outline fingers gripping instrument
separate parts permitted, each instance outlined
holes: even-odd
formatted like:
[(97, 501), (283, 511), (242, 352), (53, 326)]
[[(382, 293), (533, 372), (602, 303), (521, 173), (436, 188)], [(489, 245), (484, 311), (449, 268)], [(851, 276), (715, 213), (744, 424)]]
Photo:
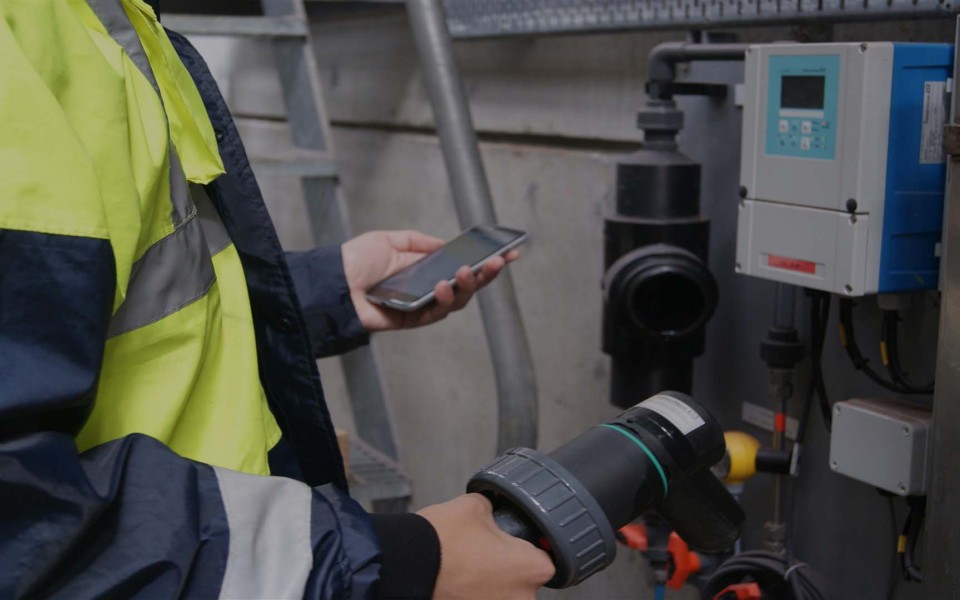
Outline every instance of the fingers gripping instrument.
[(740, 506), (708, 468), (723, 457), (725, 448), (722, 429), (704, 408), (682, 393), (665, 392), (649, 398), (606, 423), (595, 426), (547, 455), (524, 447), (507, 451), (471, 478), (466, 490), (485, 494), (494, 504), (494, 518), (503, 531), (528, 541), (550, 552), (557, 570), (548, 587), (563, 588), (575, 585), (614, 562), (616, 550), (615, 531), (654, 507), (692, 548), (711, 551), (729, 548), (739, 536), (745, 516)]

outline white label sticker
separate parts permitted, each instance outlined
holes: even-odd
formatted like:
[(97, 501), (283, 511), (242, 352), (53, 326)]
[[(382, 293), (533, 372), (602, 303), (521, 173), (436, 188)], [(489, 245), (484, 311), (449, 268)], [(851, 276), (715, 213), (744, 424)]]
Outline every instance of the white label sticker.
[[(770, 432), (774, 432), (775, 416), (774, 411), (764, 407), (748, 402), (743, 402), (741, 412), (741, 419), (747, 423)], [(788, 439), (795, 440), (798, 427), (798, 420), (792, 417), (787, 417), (785, 434)]]
[(661, 415), (669, 421), (685, 435), (705, 424), (703, 418), (692, 408), (683, 402), (673, 397), (665, 395), (657, 395), (642, 402), (638, 405)]
[(947, 120), (947, 109), (946, 82), (938, 81), (929, 81), (924, 83), (924, 94), (921, 131), (920, 154), (919, 160), (920, 164), (934, 164), (946, 162), (943, 148), (943, 127)]

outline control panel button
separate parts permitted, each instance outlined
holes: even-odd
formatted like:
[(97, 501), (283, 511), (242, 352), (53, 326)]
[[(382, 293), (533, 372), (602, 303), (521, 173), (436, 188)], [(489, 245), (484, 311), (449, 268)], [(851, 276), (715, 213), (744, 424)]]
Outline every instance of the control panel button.
[(789, 122), (786, 120), (780, 120), (779, 123), (779, 132), (782, 133), (787, 133), (789, 130)]
[(801, 138), (801, 150), (810, 150), (811, 146), (811, 138), (806, 136), (805, 136)]
[(810, 134), (812, 131), (812, 122), (810, 121), (803, 121), (801, 127), (801, 132), (804, 134)]

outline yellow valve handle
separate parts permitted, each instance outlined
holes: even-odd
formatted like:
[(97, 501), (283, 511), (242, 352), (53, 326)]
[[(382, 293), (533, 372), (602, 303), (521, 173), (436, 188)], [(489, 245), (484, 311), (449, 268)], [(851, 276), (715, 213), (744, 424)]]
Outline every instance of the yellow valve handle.
[(724, 433), (729, 464), (729, 469), (724, 479), (724, 483), (741, 483), (756, 474), (756, 457), (761, 444), (756, 438), (744, 432), (738, 431), (728, 431)]

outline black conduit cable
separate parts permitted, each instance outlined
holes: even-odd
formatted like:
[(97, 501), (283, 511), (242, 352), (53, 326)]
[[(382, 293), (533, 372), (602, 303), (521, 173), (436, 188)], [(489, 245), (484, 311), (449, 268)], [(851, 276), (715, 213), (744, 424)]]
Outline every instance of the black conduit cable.
[(810, 330), (809, 334), (810, 342), (811, 376), (806, 392), (797, 431), (796, 444), (803, 444), (807, 430), (814, 396), (819, 397), (819, 404), (825, 427), (830, 430), (832, 419), (831, 408), (827, 394), (822, 369), (822, 354), (828, 325), (831, 299), (830, 295), (819, 291), (807, 290), (810, 301)]
[(831, 429), (832, 423), (832, 409), (826, 389), (822, 367), (822, 355), (829, 318), (831, 297), (825, 294), (821, 296), (821, 303), (819, 327), (818, 348), (815, 362), (813, 364), (813, 380), (819, 401), (820, 408), (825, 427), (829, 433)]
[[(804, 442), (809, 422), (814, 397), (818, 395), (822, 403), (829, 404), (822, 372), (822, 355), (828, 327), (830, 308), (830, 295), (825, 293), (813, 290), (807, 290), (807, 294), (810, 299), (809, 338), (811, 365), (811, 375), (805, 394), (795, 439), (795, 446), (800, 446)], [(830, 423), (831, 413), (827, 411), (825, 421), (828, 431)], [(796, 466), (792, 465), (792, 472), (795, 476)]]
[(895, 500), (897, 496), (892, 493), (877, 487), (877, 491), (881, 497), (887, 501), (890, 519), (892, 544), (891, 563), (889, 567), (889, 573), (886, 596), (887, 600), (893, 600), (896, 590), (898, 579), (897, 574), (899, 563), (899, 556), (898, 547), (900, 531), (899, 523), (897, 517)]
[[(811, 358), (811, 376), (806, 389), (791, 457), (790, 473), (794, 478), (798, 477), (800, 456), (808, 427), (814, 396), (819, 394), (821, 399), (829, 406), (822, 374), (822, 354), (829, 317), (830, 296), (822, 292), (807, 289), (807, 295), (810, 300), (810, 307), (809, 354)], [(824, 421), (828, 432), (830, 428), (830, 413), (828, 409)]]
[[(822, 374), (822, 354), (828, 326), (830, 306), (830, 294), (808, 289), (807, 294), (810, 300), (809, 339), (809, 354), (811, 358), (811, 376), (807, 386), (800, 414), (797, 431), (792, 449), (789, 488), (786, 511), (786, 533), (785, 546), (787, 562), (792, 564), (796, 505), (796, 498), (800, 489), (799, 466), (803, 445), (811, 416), (814, 395), (822, 394), (821, 398), (827, 399)], [(830, 424), (827, 419), (824, 423), (829, 431)], [(827, 415), (831, 414), (828, 408)]]
[(711, 576), (702, 590), (702, 597), (710, 599), (730, 585), (749, 580), (755, 581), (769, 597), (796, 600), (829, 600), (829, 596), (825, 591), (819, 577), (806, 563), (798, 562), (788, 563), (783, 556), (767, 551), (755, 550), (740, 553), (724, 562)]
[(857, 343), (855, 333), (852, 316), (854, 304), (851, 299), (841, 299), (839, 311), (840, 321), (839, 331), (841, 344), (845, 349), (856, 370), (862, 372), (877, 384), (886, 389), (895, 393), (905, 393), (904, 389), (894, 383), (883, 378), (869, 365), (869, 360), (864, 357)]
[[(799, 477), (792, 477), (787, 479), (788, 492), (786, 500), (785, 521), (785, 538), (784, 543), (785, 557), (788, 563), (792, 563), (794, 558), (794, 552), (795, 534), (794, 529), (796, 509), (796, 499), (799, 492), (799, 487), (800, 481)], [(794, 451), (798, 450), (795, 444)]]
[(922, 385), (917, 385), (911, 382), (900, 361), (899, 342), (898, 334), (900, 317), (897, 310), (884, 310), (883, 315), (883, 322), (881, 340), (881, 358), (888, 371), (893, 382), (902, 389), (902, 393), (911, 394), (932, 394), (934, 390), (934, 382)]
[(910, 510), (898, 540), (898, 550), (904, 581), (922, 583), (922, 572), (915, 558), (917, 542), (925, 519), (926, 497), (908, 497), (907, 500)]

